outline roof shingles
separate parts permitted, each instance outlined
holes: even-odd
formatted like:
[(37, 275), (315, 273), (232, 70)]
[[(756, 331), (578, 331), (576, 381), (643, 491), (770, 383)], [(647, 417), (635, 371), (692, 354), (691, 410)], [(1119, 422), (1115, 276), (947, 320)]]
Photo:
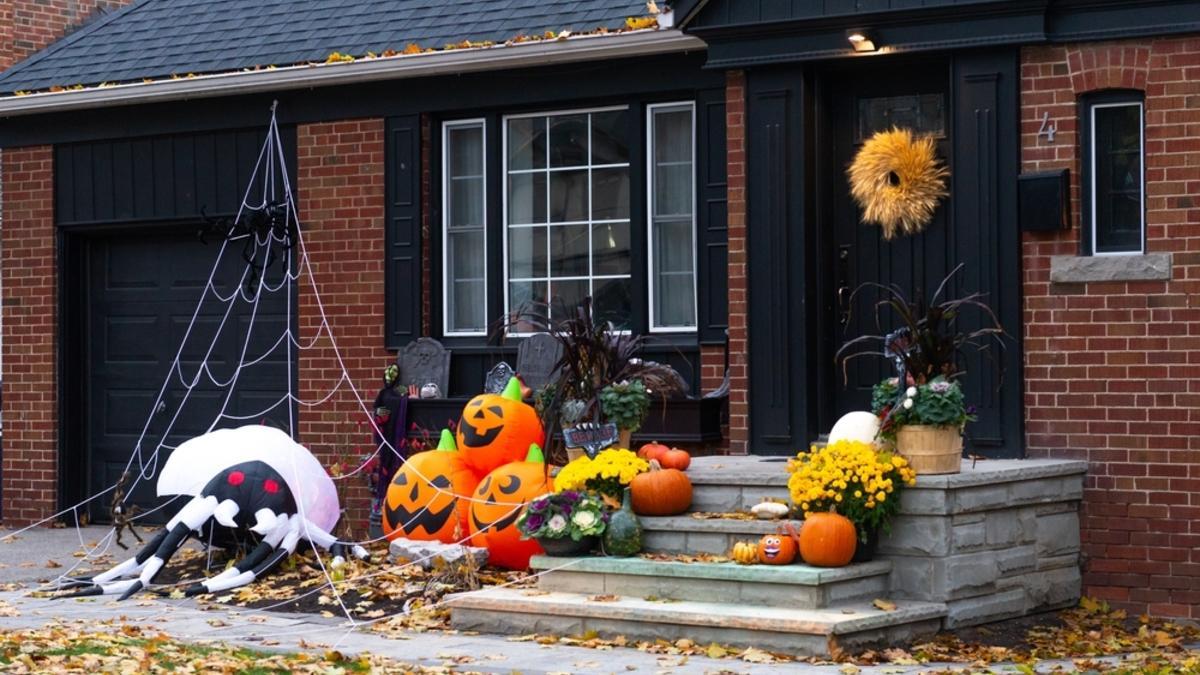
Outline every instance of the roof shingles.
[(334, 51), (355, 55), (403, 49), (410, 44), (436, 49), (465, 40), (502, 42), (520, 35), (540, 35), (549, 30), (581, 32), (622, 26), (626, 17), (645, 15), (646, 0), (312, 0), (142, 0), (101, 19), (0, 75), (0, 92), (43, 90), (51, 87), (135, 81), (176, 75), (227, 72), (251, 67), (323, 61)]

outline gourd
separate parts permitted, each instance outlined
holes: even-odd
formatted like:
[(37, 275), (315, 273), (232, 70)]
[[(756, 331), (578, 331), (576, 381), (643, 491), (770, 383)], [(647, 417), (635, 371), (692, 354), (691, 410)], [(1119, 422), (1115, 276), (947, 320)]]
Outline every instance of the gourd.
[(765, 535), (761, 538), (756, 549), (757, 558), (760, 563), (771, 565), (785, 565), (794, 562), (797, 552), (797, 547), (795, 542), (790, 536), (781, 533)]
[(747, 565), (756, 564), (758, 561), (758, 548), (757, 544), (753, 542), (739, 541), (734, 544), (730, 552), (730, 556), (737, 564)]
[(789, 512), (789, 507), (783, 503), (763, 500), (764, 501), (750, 508), (751, 513), (760, 519), (768, 520), (784, 518)]
[(689, 453), (681, 449), (673, 448), (663, 453), (657, 458), (662, 467), (670, 469), (676, 469), (682, 471), (686, 470), (690, 465), (691, 458)]
[(825, 567), (837, 567), (844, 566), (852, 560), (857, 546), (857, 538), (854, 524), (844, 516), (831, 512), (817, 512), (808, 516), (800, 530), (799, 539), (799, 549), (801, 557), (809, 565)]
[(647, 461), (658, 460), (662, 454), (668, 452), (671, 448), (656, 441), (644, 445), (639, 449), (637, 453), (639, 457)]
[(692, 483), (683, 472), (675, 469), (663, 469), (657, 460), (650, 460), (650, 471), (635, 476), (630, 485), (633, 511), (638, 515), (653, 516), (669, 516), (683, 513), (690, 507), (692, 499)]
[(603, 551), (610, 556), (627, 557), (640, 552), (642, 548), (642, 527), (631, 506), (631, 492), (629, 488), (624, 488), (622, 507), (611, 515), (603, 536)]

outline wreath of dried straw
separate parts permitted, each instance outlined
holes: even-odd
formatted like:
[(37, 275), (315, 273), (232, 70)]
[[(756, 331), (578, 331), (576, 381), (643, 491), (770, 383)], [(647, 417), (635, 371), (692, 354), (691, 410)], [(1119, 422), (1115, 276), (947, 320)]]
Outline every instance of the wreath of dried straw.
[(878, 132), (864, 143), (847, 171), (852, 195), (862, 210), (862, 222), (881, 225), (885, 239), (890, 240), (899, 234), (914, 234), (923, 230), (930, 221), (940, 200), (947, 194), (945, 185), (949, 171), (936, 156), (934, 139), (930, 136), (916, 136), (908, 129), (895, 128)]

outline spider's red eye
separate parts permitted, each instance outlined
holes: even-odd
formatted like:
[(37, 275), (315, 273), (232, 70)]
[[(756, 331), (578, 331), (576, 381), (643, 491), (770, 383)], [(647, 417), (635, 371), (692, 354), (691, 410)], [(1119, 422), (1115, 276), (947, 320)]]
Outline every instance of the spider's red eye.
[(274, 494), (278, 492), (280, 487), (277, 481), (267, 478), (263, 483), (263, 490), (270, 494)]
[(228, 484), (235, 487), (241, 485), (244, 481), (245, 477), (243, 472), (239, 471), (232, 471), (227, 477)]

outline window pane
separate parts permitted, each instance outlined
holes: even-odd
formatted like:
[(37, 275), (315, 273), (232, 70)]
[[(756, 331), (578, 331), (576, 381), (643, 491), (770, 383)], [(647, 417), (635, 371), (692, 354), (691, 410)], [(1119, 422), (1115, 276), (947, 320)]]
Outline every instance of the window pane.
[(629, 278), (595, 280), (594, 285), (594, 311), (596, 321), (612, 322), (617, 329), (626, 330), (630, 328), (630, 318), (632, 314), (632, 299), (631, 282)]
[(509, 176), (509, 192), (508, 196), (509, 224), (546, 223), (546, 173), (526, 173), (524, 174), (513, 174)]
[(630, 223), (626, 222), (597, 224), (592, 226), (593, 271), (594, 275), (611, 275), (622, 274), (627, 275), (631, 272), (630, 249)]
[(587, 186), (587, 170), (555, 171), (550, 174), (550, 221), (555, 222), (581, 221), (587, 219), (587, 210), (589, 197)]
[(592, 164), (596, 165), (629, 163), (629, 144), (628, 140), (629, 122), (629, 112), (626, 108), (622, 110), (597, 113), (592, 115)]
[(588, 162), (588, 114), (579, 115), (557, 116), (550, 118), (550, 139), (549, 154), (551, 167), (569, 167), (586, 166)]
[(544, 316), (547, 299), (546, 288), (546, 281), (515, 281), (510, 283), (510, 307), (512, 312), (526, 312), (539, 313)]
[(865, 98), (858, 101), (858, 116), (855, 141), (862, 142), (869, 138), (875, 133), (896, 127), (910, 129), (916, 132), (930, 134), (939, 137), (945, 137), (945, 98), (943, 94), (931, 94)]
[(696, 324), (694, 217), (694, 177), (693, 152), (694, 136), (691, 106), (652, 110), (652, 128), (651, 215), (651, 263), (653, 302), (652, 326), (658, 328), (694, 328)]
[(453, 292), (450, 298), (450, 305), (448, 309), (452, 330), (461, 331), (481, 332), (487, 330), (484, 319), (485, 313), (485, 285), (483, 280), (471, 281), (455, 281), (453, 288)]
[(550, 306), (551, 316), (555, 318), (563, 318), (570, 315), (565, 313), (578, 306), (589, 293), (589, 282), (585, 280), (574, 280), (560, 281), (556, 280), (551, 282), (550, 288), (551, 296)]
[(479, 124), (467, 127), (451, 127), (448, 132), (450, 166), (451, 176), (456, 177), (481, 177), (483, 172), (482, 152), (483, 136), (483, 128)]
[(445, 135), (444, 187), (446, 195), (446, 212), (444, 216), (444, 244), (446, 251), (444, 302), (445, 328), (447, 332), (478, 332), (486, 329), (487, 316), (486, 297), (486, 259), (483, 142), (484, 130), (482, 122), (447, 125)]
[(624, 167), (609, 169), (594, 169), (592, 173), (592, 219), (597, 220), (604, 220), (625, 219), (629, 218), (629, 169)]
[(451, 177), (449, 181), (449, 227), (453, 229), (466, 227), (473, 228), (483, 226), (484, 198), (484, 181), (482, 177), (469, 177), (465, 178)]
[(451, 331), (480, 331), (485, 329), (486, 319), (484, 248), (484, 231), (480, 229), (472, 231), (449, 232), (446, 239), (448, 268), (447, 273), (448, 288), (446, 313), (448, 322), (447, 328)]
[(546, 226), (535, 227), (512, 228), (509, 232), (508, 248), (509, 268), (509, 277), (514, 278), (530, 278), (543, 277), (547, 276), (546, 261)]
[(1142, 245), (1142, 204), (1141, 107), (1137, 104), (1113, 106), (1097, 106), (1093, 108), (1093, 159), (1094, 175), (1092, 179), (1093, 194), (1095, 248), (1097, 252), (1139, 251)]
[(589, 245), (587, 225), (551, 226), (550, 243), (550, 259), (551, 277), (575, 276), (587, 277), (589, 273), (588, 249)]
[(508, 149), (508, 170), (522, 170), (543, 168), (546, 164), (546, 118), (541, 117), (511, 119), (508, 123), (507, 145)]

